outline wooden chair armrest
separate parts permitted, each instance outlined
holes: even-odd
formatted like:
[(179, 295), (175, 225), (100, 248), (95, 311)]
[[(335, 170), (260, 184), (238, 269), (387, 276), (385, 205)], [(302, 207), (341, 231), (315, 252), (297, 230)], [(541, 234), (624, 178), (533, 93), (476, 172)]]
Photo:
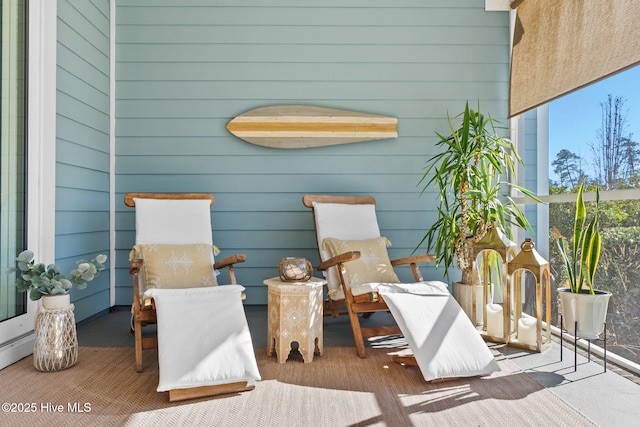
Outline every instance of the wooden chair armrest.
[(129, 274), (135, 274), (139, 273), (139, 271), (143, 264), (143, 260), (141, 259), (133, 259), (130, 261)]
[(359, 251), (351, 251), (336, 256), (329, 259), (323, 262), (318, 265), (317, 270), (322, 271), (326, 270), (332, 267), (342, 263), (358, 259), (360, 258), (361, 254)]
[(216, 262), (213, 267), (217, 270), (219, 269), (226, 268), (229, 276), (229, 280), (232, 285), (237, 283), (235, 275), (234, 264), (240, 263), (246, 261), (246, 256), (243, 254), (236, 254), (224, 258)]
[(423, 254), (392, 260), (391, 261), (392, 266), (410, 264), (420, 262), (435, 262), (437, 258), (433, 255), (429, 254)]
[(435, 262), (437, 258), (433, 255), (429, 254), (420, 254), (422, 255), (417, 255), (398, 259), (390, 261), (392, 266), (405, 265), (409, 264), (413, 275), (416, 282), (420, 282), (424, 280), (424, 279), (417, 264), (419, 262)]
[(229, 256), (215, 262), (214, 267), (214, 269), (219, 269), (227, 267), (238, 263), (245, 262), (246, 260), (246, 255), (242, 254), (236, 254)]
[[(134, 313), (138, 313), (142, 309), (140, 289), (140, 278), (139, 274), (141, 269), (143, 265), (143, 260), (138, 258), (130, 260), (129, 274), (130, 273), (132, 277), (133, 293), (133, 301)], [(147, 306), (151, 304), (151, 298), (149, 301), (144, 303), (144, 306)]]

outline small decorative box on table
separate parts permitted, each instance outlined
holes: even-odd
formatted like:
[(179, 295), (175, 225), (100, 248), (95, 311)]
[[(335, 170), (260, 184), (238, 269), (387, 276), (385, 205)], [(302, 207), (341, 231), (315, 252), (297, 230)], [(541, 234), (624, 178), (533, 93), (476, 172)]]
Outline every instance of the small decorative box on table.
[(272, 356), (275, 349), (279, 363), (285, 363), (291, 349), (291, 342), (298, 341), (299, 349), (305, 363), (312, 362), (314, 354), (322, 355), (323, 349), (323, 287), (326, 283), (326, 280), (313, 277), (309, 280), (298, 282), (285, 282), (278, 278), (264, 279), (264, 284), (268, 286), (268, 334), (267, 355)]

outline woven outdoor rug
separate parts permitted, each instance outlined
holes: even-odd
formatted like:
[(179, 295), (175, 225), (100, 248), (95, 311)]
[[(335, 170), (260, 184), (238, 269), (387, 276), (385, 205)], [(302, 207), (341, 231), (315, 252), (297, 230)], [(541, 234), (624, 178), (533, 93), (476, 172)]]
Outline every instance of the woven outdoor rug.
[[(0, 392), (3, 401), (11, 405), (0, 414), (0, 426), (100, 425), (159, 426), (165, 425), (240, 426), (394, 426), (577, 426), (594, 424), (572, 407), (544, 388), (504, 357), (499, 362), (502, 371), (487, 377), (450, 380), (427, 384), (416, 367), (407, 367), (392, 363), (386, 349), (368, 349), (367, 359), (358, 359), (353, 348), (325, 347), (323, 356), (316, 356), (312, 363), (303, 364), (300, 358), (290, 357), (286, 364), (278, 364), (275, 357), (267, 357), (264, 349), (257, 349), (256, 355), (263, 380), (251, 391), (229, 396), (168, 403), (168, 394), (155, 392), (158, 381), (157, 354), (155, 350), (145, 351), (144, 372), (135, 373), (133, 348), (106, 348), (80, 347), (77, 365), (66, 370), (46, 373), (34, 370), (32, 357), (28, 357), (0, 371)], [(6, 412), (8, 408), (22, 413)]]

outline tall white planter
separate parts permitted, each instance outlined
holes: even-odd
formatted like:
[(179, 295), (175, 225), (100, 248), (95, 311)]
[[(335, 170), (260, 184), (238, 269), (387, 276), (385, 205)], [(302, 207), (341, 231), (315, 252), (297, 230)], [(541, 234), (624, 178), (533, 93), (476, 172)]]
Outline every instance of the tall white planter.
[[(597, 339), (604, 329), (609, 301), (611, 293), (597, 290), (595, 294), (581, 293), (572, 293), (569, 288), (559, 288), (557, 291), (559, 292), (564, 325), (562, 325), (569, 333), (576, 334), (578, 337), (586, 339)], [(577, 334), (575, 330), (575, 323), (577, 320)]]

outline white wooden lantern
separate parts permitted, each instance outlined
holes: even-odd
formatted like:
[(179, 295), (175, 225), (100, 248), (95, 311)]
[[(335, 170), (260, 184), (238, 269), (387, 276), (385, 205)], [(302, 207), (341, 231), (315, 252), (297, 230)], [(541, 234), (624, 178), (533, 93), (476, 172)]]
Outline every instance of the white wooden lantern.
[[(514, 289), (513, 324), (516, 332), (509, 339), (509, 345), (534, 351), (540, 352), (547, 348), (551, 340), (551, 321), (550, 264), (535, 249), (534, 241), (527, 237), (521, 246), (521, 251), (508, 264), (508, 274)], [(535, 285), (536, 303), (535, 317), (522, 314), (522, 281), (525, 275), (519, 275), (514, 279), (513, 274), (523, 269), (531, 272), (534, 276), (536, 281)], [(545, 309), (543, 317), (543, 305)]]
[[(473, 272), (472, 276), (474, 281), (472, 288), (472, 323), (476, 324), (478, 311), (476, 295), (477, 281), (481, 282), (483, 295), (481, 305), (483, 325), (480, 332), (484, 339), (491, 341), (507, 343), (509, 339), (511, 330), (510, 319), (510, 286), (508, 286), (507, 267), (507, 261), (515, 256), (516, 244), (510, 240), (498, 229), (492, 224), (483, 238), (472, 245), (472, 263)], [(489, 255), (492, 250), (500, 256), (501, 264), (500, 268), (501, 274), (500, 281), (504, 290), (503, 305), (495, 304), (489, 298), (491, 294), (491, 276), (489, 268)], [(483, 269), (482, 280), (479, 274), (479, 267)], [(482, 254), (482, 263), (478, 263), (478, 256)]]

